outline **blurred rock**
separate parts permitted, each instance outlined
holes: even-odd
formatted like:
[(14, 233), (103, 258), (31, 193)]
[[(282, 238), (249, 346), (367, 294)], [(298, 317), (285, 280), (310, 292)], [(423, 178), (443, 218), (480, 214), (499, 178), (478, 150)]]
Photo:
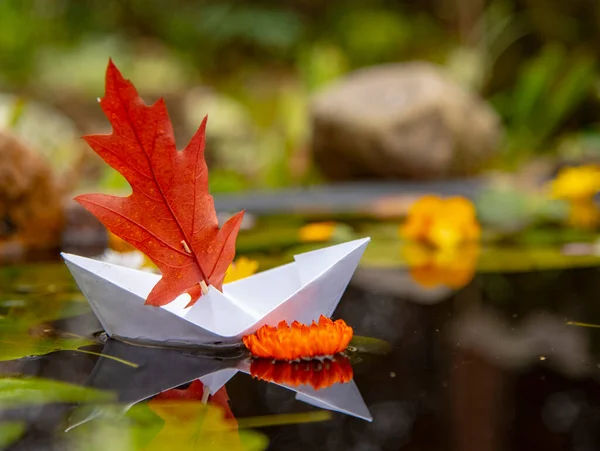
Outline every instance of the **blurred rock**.
[(0, 93), (0, 130), (7, 130), (25, 146), (41, 156), (54, 173), (65, 189), (72, 188), (80, 181), (86, 178), (87, 161), (93, 153), (80, 137), (82, 133), (71, 119), (60, 111), (45, 104), (9, 94)]
[(313, 135), (313, 150), (316, 163), (326, 177), (336, 180), (375, 178), (395, 178), (428, 179), (475, 174), (497, 151), (502, 132), (499, 117), (484, 101), (466, 91), (448, 77), (442, 69), (428, 63), (414, 62), (374, 67), (355, 72), (316, 96), (312, 105)]
[(215, 165), (221, 168), (226, 168), (251, 177), (256, 176), (260, 169), (260, 159), (258, 154), (256, 130), (251, 117), (244, 105), (232, 98), (207, 88), (197, 88), (189, 91), (184, 98), (183, 106), (187, 128), (190, 136), (197, 130), (204, 117), (208, 115), (208, 120), (206, 132), (207, 148), (207, 158), (209, 165)]
[(108, 234), (106, 228), (101, 224), (97, 218), (90, 213), (78, 203), (71, 200), (66, 203), (65, 207), (66, 221), (64, 230), (61, 239), (61, 249), (65, 252), (74, 253), (80, 255), (93, 256), (101, 254), (108, 247)]
[(6, 245), (13, 248), (15, 243), (27, 249), (46, 249), (58, 246), (64, 222), (64, 216), (62, 206), (62, 193), (49, 165), (45, 159), (5, 131), (0, 131), (0, 201), (0, 247)]

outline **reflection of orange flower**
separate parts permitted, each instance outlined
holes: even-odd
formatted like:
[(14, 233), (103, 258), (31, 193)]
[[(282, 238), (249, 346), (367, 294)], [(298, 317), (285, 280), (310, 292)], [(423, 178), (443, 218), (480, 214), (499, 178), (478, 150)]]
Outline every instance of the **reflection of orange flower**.
[(435, 249), (415, 243), (403, 245), (402, 250), (403, 257), (410, 268), (410, 274), (414, 281), (426, 288), (433, 288), (441, 285), (456, 289), (462, 288), (471, 281), (475, 273), (479, 252), (479, 246), (473, 243), (463, 245), (457, 248)]
[(254, 356), (262, 358), (291, 361), (303, 358), (308, 359), (324, 356), (332, 356), (345, 350), (353, 335), (353, 330), (342, 319), (334, 321), (321, 315), (318, 324), (314, 322), (309, 326), (294, 321), (290, 328), (285, 321), (281, 321), (276, 328), (266, 325), (257, 330), (254, 334), (243, 336), (243, 342)]
[(257, 359), (252, 361), (250, 371), (252, 377), (267, 381), (296, 387), (300, 385), (310, 385), (316, 390), (322, 389), (337, 383), (347, 383), (353, 379), (353, 371), (348, 357), (337, 356), (332, 359), (306, 361), (300, 362), (275, 362), (265, 359)]
[(401, 227), (400, 233), (405, 239), (424, 242), (439, 248), (456, 247), (462, 243), (477, 240), (481, 231), (477, 221), (475, 209), (471, 201), (462, 197), (452, 197), (445, 199), (431, 195), (421, 197), (411, 207), (405, 222)]

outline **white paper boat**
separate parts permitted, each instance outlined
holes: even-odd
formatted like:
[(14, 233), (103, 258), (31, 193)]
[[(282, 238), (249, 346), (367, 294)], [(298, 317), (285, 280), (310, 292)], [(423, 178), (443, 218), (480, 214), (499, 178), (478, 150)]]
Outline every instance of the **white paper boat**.
[(271, 269), (223, 286), (223, 293), (210, 286), (208, 294), (203, 295), (193, 307), (185, 308), (190, 298), (188, 294), (181, 295), (170, 304), (158, 308), (144, 305), (145, 299), (161, 276), (71, 254), (62, 254), (70, 270), (107, 334), (112, 337), (146, 343), (179, 346), (199, 345), (208, 346), (234, 346), (239, 344), (243, 336), (252, 333), (265, 324), (276, 325), (283, 320), (289, 323), (295, 320), (305, 324), (318, 319), (321, 314), (330, 317), (337, 306), (371, 238), (364, 238), (297, 255), (294, 262)]

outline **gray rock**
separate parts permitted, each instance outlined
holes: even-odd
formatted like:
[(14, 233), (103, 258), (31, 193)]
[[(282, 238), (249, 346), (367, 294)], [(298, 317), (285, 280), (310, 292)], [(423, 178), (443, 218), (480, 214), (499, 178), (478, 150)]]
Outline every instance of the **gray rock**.
[(316, 95), (311, 108), (313, 124), (313, 150), (316, 163), (326, 177), (335, 180), (370, 178), (392, 178), (431, 179), (473, 174), (485, 164), (497, 151), (502, 133), (500, 119), (489, 105), (454, 82), (437, 65), (421, 62), (412, 62), (373, 67), (357, 71)]

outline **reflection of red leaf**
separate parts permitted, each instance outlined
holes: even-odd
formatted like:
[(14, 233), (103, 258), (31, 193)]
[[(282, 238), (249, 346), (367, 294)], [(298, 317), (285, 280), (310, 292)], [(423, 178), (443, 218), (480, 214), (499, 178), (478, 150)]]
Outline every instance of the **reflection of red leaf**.
[(198, 379), (192, 382), (185, 388), (173, 388), (160, 393), (153, 398), (153, 400), (160, 401), (171, 401), (188, 400), (193, 401), (198, 400), (202, 400), (204, 393), (204, 384)]
[[(184, 389), (175, 388), (167, 390), (155, 396), (150, 402), (153, 403), (158, 403), (168, 401), (201, 401), (204, 394), (204, 384), (198, 379), (190, 383), (188, 387)], [(208, 403), (219, 406), (224, 410), (225, 418), (231, 419), (237, 425), (235, 418), (229, 404), (229, 398), (225, 386), (223, 386), (213, 395), (208, 397)]]
[(167, 304), (184, 292), (190, 293), (194, 303), (201, 295), (199, 282), (203, 281), (220, 289), (228, 267), (234, 257), (236, 239), (244, 212), (237, 213), (219, 229), (213, 199), (208, 190), (208, 172), (204, 156), (206, 118), (184, 151), (177, 151), (171, 123), (163, 99), (149, 107), (144, 104), (132, 83), (124, 79), (111, 60), (106, 75), (106, 94), (100, 105), (114, 127), (111, 135), (92, 135), (85, 137), (89, 145), (110, 165), (121, 173), (132, 186), (132, 194), (126, 198), (97, 194), (80, 195), (75, 199), (97, 217), (113, 233), (131, 244), (144, 253), (157, 265), (163, 276), (148, 296), (146, 303), (155, 306)]
[(275, 362), (265, 359), (257, 359), (252, 361), (250, 371), (252, 377), (271, 382), (293, 386), (304, 385), (310, 385), (317, 390), (325, 388), (337, 383), (347, 383), (353, 379), (353, 372), (352, 367), (348, 358), (338, 355), (333, 360), (327, 359), (322, 361), (317, 360), (298, 362)]

